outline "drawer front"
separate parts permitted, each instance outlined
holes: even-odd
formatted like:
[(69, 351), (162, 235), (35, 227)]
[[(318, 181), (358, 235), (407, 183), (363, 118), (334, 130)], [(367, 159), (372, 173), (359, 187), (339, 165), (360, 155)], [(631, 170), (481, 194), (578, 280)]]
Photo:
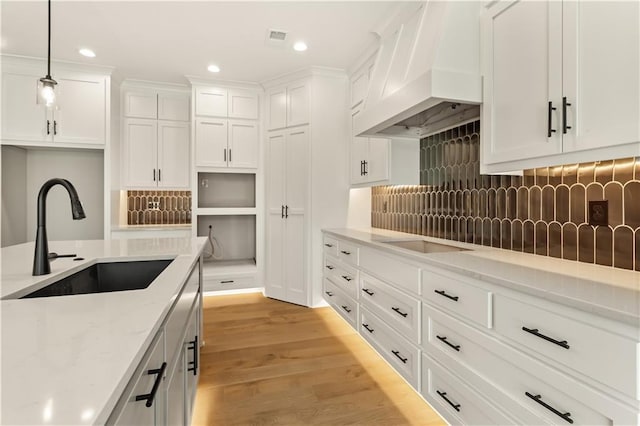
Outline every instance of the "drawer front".
[(361, 305), (360, 312), (359, 332), (405, 379), (412, 386), (419, 391), (420, 381), (419, 369), (420, 367), (420, 353), (419, 349), (386, 325), (383, 320), (373, 314)]
[(324, 299), (353, 327), (357, 329), (358, 307), (357, 303), (343, 292), (334, 284), (326, 278), (324, 278)]
[(495, 331), (501, 335), (525, 346), (534, 352), (548, 357), (554, 364), (558, 363), (582, 373), (638, 399), (638, 380), (639, 374), (638, 365), (640, 354), (637, 342), (541, 308), (520, 302), (497, 294), (495, 300)]
[(374, 278), (363, 273), (360, 278), (360, 300), (365, 305), (373, 312), (386, 320), (386, 323), (400, 332), (411, 341), (416, 344), (420, 344), (420, 301), (399, 291), (388, 285)]
[(367, 248), (363, 248), (360, 252), (360, 265), (362, 269), (385, 281), (393, 284), (403, 289), (415, 294), (419, 294), (419, 283), (420, 269), (416, 266), (406, 263), (392, 256), (379, 251)]
[(256, 287), (255, 281), (255, 277), (225, 277), (223, 278), (209, 278), (204, 280), (204, 291), (219, 291), (252, 288)]
[(338, 240), (332, 237), (328, 236), (325, 235), (323, 239), (323, 250), (326, 255), (328, 255), (336, 257), (338, 256)]
[(446, 273), (448, 272), (436, 272), (430, 269), (422, 269), (421, 285), (423, 298), (446, 310), (469, 319), (485, 327), (492, 328), (492, 292), (472, 285), (459, 279), (457, 275)]
[(339, 241), (338, 250), (338, 256), (340, 260), (346, 263), (357, 267), (359, 264), (359, 247), (356, 245), (342, 241)]
[[(508, 408), (509, 412), (519, 423), (530, 424), (540, 424), (549, 422), (559, 424), (570, 424), (559, 415), (570, 413), (569, 417), (575, 424), (608, 425), (613, 423), (612, 419), (579, 401), (565, 392), (581, 392), (576, 386), (567, 386), (567, 380), (555, 384), (551, 381), (554, 375), (548, 373), (549, 367), (540, 367), (534, 372), (523, 371), (517, 364), (517, 360), (503, 358), (497, 354), (509, 354), (505, 349), (500, 348), (500, 344), (464, 323), (423, 305), (423, 312), (429, 323), (430, 334), (425, 334), (423, 341), (424, 353), (435, 359), (451, 371), (459, 372), (469, 370), (481, 377), (493, 387), (500, 390), (502, 405)], [(447, 344), (437, 337), (447, 338)], [(537, 402), (533, 397), (540, 395)], [(458, 346), (458, 350), (448, 345)], [(554, 413), (551, 408), (561, 414)]]
[(425, 399), (431, 403), (447, 420), (450, 424), (473, 425), (489, 425), (493, 424), (502, 425), (517, 423), (504, 414), (502, 409), (496, 408), (459, 379), (454, 376), (428, 356), (423, 355), (421, 368), (422, 380), (422, 388), (421, 392)]
[(357, 269), (329, 257), (325, 257), (325, 276), (327, 277), (335, 284), (347, 293), (352, 299), (357, 299), (358, 295), (357, 285), (358, 286), (359, 271)]
[(168, 316), (165, 323), (166, 358), (170, 368), (172, 367), (176, 356), (181, 350), (184, 332), (191, 309), (197, 296), (200, 285), (198, 264), (196, 263), (183, 289)]

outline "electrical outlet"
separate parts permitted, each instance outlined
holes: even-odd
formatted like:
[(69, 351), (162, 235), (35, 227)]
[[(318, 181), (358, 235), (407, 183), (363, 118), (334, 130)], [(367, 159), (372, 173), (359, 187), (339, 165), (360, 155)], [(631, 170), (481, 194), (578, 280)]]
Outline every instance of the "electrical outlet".
[(149, 201), (148, 204), (148, 209), (153, 210), (159, 210), (159, 201)]
[(588, 223), (593, 226), (608, 226), (608, 200), (604, 200), (600, 201), (588, 201)]

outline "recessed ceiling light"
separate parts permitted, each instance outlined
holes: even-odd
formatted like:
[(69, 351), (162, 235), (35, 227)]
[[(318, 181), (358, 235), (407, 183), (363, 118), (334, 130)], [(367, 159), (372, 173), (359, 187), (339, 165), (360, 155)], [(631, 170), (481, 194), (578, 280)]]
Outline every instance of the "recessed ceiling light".
[(207, 69), (208, 69), (209, 72), (216, 73), (220, 72), (220, 68), (216, 65), (209, 65)]
[(92, 58), (96, 57), (96, 54), (90, 49), (85, 48), (81, 48), (80, 50), (79, 48), (79, 53), (83, 56), (87, 57)]
[(307, 50), (307, 45), (303, 41), (299, 41), (295, 43), (293, 47), (295, 51), (303, 51)]

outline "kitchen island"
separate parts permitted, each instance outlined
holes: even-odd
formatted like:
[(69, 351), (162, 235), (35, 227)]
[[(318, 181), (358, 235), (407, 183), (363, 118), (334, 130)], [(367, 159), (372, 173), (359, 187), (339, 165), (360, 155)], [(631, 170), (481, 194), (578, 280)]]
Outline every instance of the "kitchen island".
[[(199, 296), (200, 273), (198, 264), (205, 242), (204, 238), (166, 238), (159, 239), (106, 240), (49, 242), (49, 250), (61, 254), (74, 254), (83, 259), (61, 258), (51, 262), (51, 274), (35, 277), (31, 275), (34, 244), (29, 243), (3, 248), (0, 293), (1, 343), (1, 385), (2, 393), (0, 419), (1, 424), (105, 424), (110, 418), (124, 392), (129, 390), (131, 379), (152, 343), (157, 344), (168, 317), (173, 315), (182, 299), (183, 290), (195, 279), (195, 294)], [(146, 289), (25, 299), (18, 298), (97, 263), (174, 259)], [(201, 304), (194, 303), (194, 309), (200, 317)], [(167, 329), (167, 343), (170, 335)]]

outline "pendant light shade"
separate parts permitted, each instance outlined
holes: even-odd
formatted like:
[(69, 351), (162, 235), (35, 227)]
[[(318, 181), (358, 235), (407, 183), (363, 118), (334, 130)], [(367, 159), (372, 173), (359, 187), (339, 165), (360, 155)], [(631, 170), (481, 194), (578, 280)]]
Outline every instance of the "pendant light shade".
[(50, 68), (51, 56), (51, 0), (48, 0), (48, 45), (47, 68), (47, 75), (39, 80), (39, 101), (48, 107), (51, 107), (55, 105), (56, 97), (56, 87), (57, 83), (51, 76)]

